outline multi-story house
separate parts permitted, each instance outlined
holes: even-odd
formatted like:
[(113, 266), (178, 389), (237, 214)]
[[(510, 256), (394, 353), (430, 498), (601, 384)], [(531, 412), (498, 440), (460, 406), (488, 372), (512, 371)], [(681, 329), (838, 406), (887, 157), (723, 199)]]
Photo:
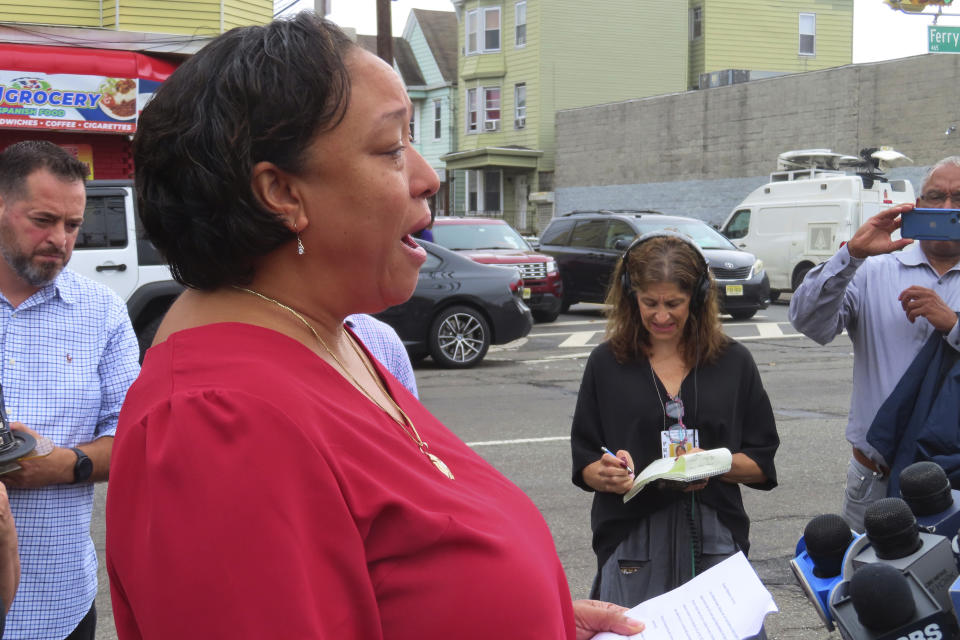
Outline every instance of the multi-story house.
[(456, 149), (457, 129), (455, 125), (457, 72), (457, 22), (454, 12), (415, 9), (410, 12), (402, 37), (408, 44), (419, 66), (423, 82), (422, 86), (406, 86), (414, 107), (414, 114), (411, 127), (415, 147), (437, 172), (441, 183), (438, 193), (434, 197), (430, 207), (440, 216), (449, 212), (450, 193), (453, 182), (451, 175), (448, 179), (446, 167), (442, 157)]
[(68, 149), (88, 165), (91, 178), (128, 178), (133, 171), (130, 145), (140, 111), (154, 91), (182, 61), (219, 34), (236, 26), (268, 23), (273, 17), (273, 0), (168, 0), (162, 3), (145, 0), (53, 0), (42, 5), (0, 0), (0, 117), (0, 148), (27, 138), (49, 140)]
[[(430, 202), (431, 210), (438, 215), (445, 215), (448, 211), (450, 183), (442, 157), (454, 149), (456, 132), (452, 127), (456, 97), (456, 19), (453, 12), (414, 9), (410, 12), (402, 37), (392, 37), (393, 66), (402, 79), (413, 107), (410, 128), (413, 147), (429, 162), (440, 178), (440, 188)], [(377, 37), (372, 35), (356, 35), (357, 43), (370, 52), (377, 54)]]
[(689, 0), (690, 88), (705, 88), (781, 74), (816, 70), (849, 64), (852, 60), (853, 0), (753, 0), (748, 7), (740, 0)]
[(444, 157), (448, 171), (464, 172), (452, 189), (452, 209), (456, 214), (500, 216), (523, 232), (538, 232), (552, 213), (552, 180), (554, 168), (554, 114), (559, 110), (683, 90), (687, 87), (688, 15), (686, 3), (654, 3), (620, 0), (585, 3), (552, 2), (548, 0), (453, 0), (458, 22), (458, 149)]

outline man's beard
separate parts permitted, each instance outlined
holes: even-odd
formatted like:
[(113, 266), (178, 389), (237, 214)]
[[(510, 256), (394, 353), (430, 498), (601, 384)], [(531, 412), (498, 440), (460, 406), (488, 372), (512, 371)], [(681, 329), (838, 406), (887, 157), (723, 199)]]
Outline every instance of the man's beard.
[[(35, 255), (28, 255), (20, 251), (16, 245), (16, 239), (6, 224), (0, 221), (0, 254), (19, 277), (34, 287), (41, 287), (50, 284), (58, 275), (66, 263), (45, 262), (40, 265), (33, 262)], [(39, 255), (56, 255), (65, 260), (64, 252), (56, 252)]]

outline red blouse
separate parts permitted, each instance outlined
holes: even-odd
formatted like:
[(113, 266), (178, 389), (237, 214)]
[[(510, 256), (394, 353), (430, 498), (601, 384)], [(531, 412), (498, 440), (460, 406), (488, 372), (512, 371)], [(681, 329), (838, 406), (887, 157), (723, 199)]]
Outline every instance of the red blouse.
[(107, 504), (106, 555), (118, 638), (383, 639), (399, 640), (524, 638), (550, 640), (576, 637), (568, 586), (549, 531), (538, 510), (521, 491), (445, 428), (381, 366), (378, 371), (431, 450), (447, 463), (457, 479), (445, 478), (394, 421), (310, 350), (284, 335), (252, 325), (224, 323), (179, 332), (148, 352), (142, 372), (127, 394), (114, 444)]

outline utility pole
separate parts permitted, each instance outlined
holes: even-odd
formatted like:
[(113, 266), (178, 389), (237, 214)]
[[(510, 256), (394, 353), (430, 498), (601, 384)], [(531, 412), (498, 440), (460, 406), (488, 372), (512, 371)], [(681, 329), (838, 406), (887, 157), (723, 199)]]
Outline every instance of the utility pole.
[(376, 0), (377, 4), (377, 55), (391, 66), (393, 65), (393, 53), (392, 32), (391, 9), (390, 0)]

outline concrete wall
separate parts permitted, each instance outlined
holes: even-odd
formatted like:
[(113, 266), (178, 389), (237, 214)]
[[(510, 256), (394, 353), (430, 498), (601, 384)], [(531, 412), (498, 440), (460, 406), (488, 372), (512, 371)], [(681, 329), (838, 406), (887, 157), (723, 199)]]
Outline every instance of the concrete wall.
[[(556, 214), (590, 208), (651, 208), (698, 217), (709, 222), (720, 222), (751, 190), (766, 182), (780, 152), (792, 149), (824, 148), (855, 155), (864, 147), (889, 145), (915, 160), (912, 166), (889, 171), (889, 177), (910, 179), (917, 190), (925, 168), (947, 155), (960, 154), (960, 114), (955, 87), (960, 86), (960, 56), (930, 54), (894, 61), (856, 65), (761, 80), (736, 85), (562, 111), (557, 114), (557, 165), (555, 189)], [(958, 131), (944, 135), (950, 125), (957, 125)]]

